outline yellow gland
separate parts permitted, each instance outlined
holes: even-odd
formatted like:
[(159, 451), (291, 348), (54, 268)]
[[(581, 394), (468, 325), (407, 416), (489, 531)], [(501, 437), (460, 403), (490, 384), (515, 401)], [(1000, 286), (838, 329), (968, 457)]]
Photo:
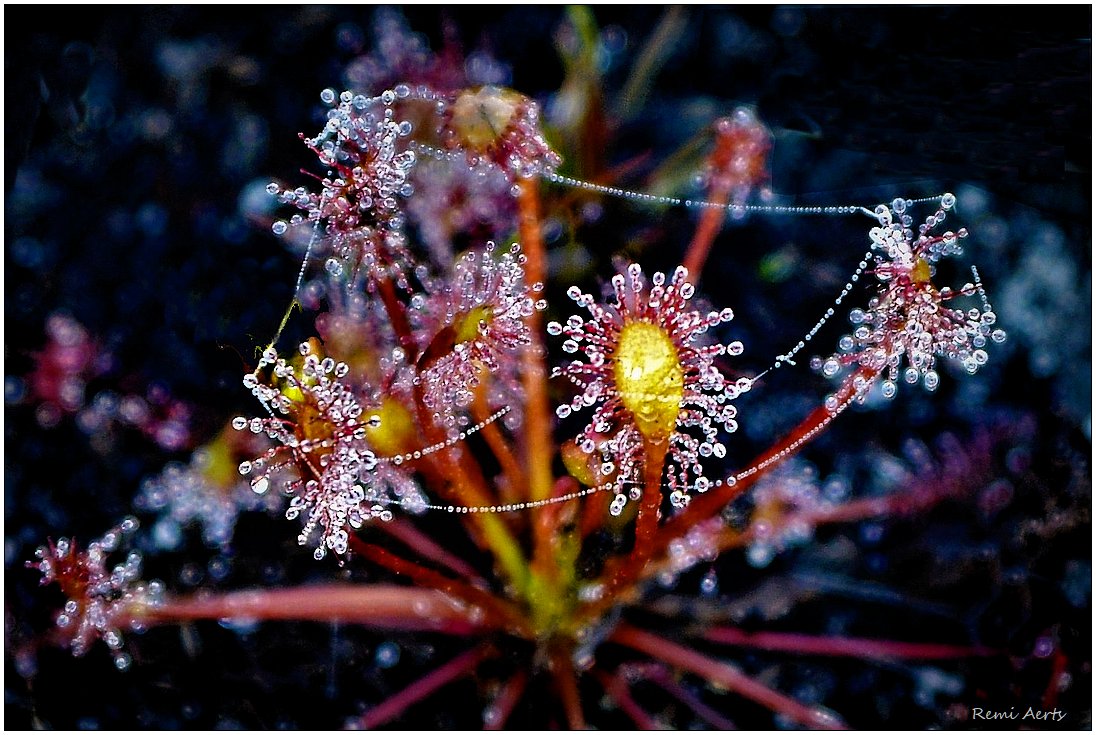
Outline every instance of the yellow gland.
[(527, 98), (511, 89), (493, 86), (486, 86), (471, 90), (466, 90), (460, 93), (451, 108), (451, 127), (465, 147), (477, 150), (485, 150), (497, 142)]
[(929, 263), (924, 258), (918, 257), (914, 264), (911, 273), (911, 281), (916, 284), (931, 284), (931, 272)]
[(598, 476), (592, 466), (592, 455), (584, 452), (574, 439), (563, 444), (560, 452), (563, 463), (569, 474), (585, 486), (591, 487), (598, 483)]
[(621, 330), (619, 342), (613, 356), (616, 387), (623, 404), (633, 415), (637, 428), (648, 440), (659, 442), (668, 438), (675, 428), (684, 392), (684, 372), (678, 358), (677, 349), (666, 331), (659, 326), (646, 322), (636, 321), (627, 323)]
[(365, 428), (367, 439), (372, 449), (380, 456), (395, 456), (407, 453), (415, 446), (417, 434), (413, 418), (408, 409), (395, 399), (387, 397), (382, 400), (380, 406), (366, 411), (364, 415), (371, 418), (375, 417), (379, 422), (375, 425), (367, 424)]
[(226, 431), (220, 434), (209, 443), (203, 447), (206, 459), (202, 472), (205, 478), (215, 487), (228, 489), (232, 487), (239, 477), (238, 467), (239, 463), (231, 444), (233, 437)]
[(493, 308), (486, 306), (478, 306), (465, 313), (458, 314), (453, 324), (454, 336), (454, 344), (459, 344), (473, 340), (479, 336), (479, 326), (481, 322), (490, 323), (494, 313)]

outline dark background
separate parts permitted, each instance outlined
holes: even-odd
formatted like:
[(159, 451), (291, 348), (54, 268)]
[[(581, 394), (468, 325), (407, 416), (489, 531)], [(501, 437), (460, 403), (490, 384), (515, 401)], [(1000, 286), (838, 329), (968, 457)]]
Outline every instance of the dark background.
[[(945, 430), (965, 441), (991, 425), (1004, 437), (994, 451), (1014, 501), (1001, 513), (955, 510), (891, 530), (860, 558), (868, 577), (953, 605), (975, 637), (1010, 649), (1013, 665), (970, 664), (947, 702), (1042, 702), (1049, 663), (1031, 658), (1032, 643), (1052, 630), (1074, 679), (1062, 698), (1070, 728), (1089, 727), (1091, 332), (1091, 8), (1084, 6), (929, 8), (690, 7), (641, 113), (618, 130), (607, 165), (648, 153), (655, 162), (738, 103), (752, 104), (774, 132), (773, 187), (804, 204), (870, 203), (956, 191), (961, 222), (972, 230), (967, 259), (978, 263), (1009, 340), (974, 381), (949, 374), (937, 396), (906, 389), (888, 409), (844, 419), (851, 426), (828, 433), (811, 458), (821, 469), (861, 478), (872, 460), (914, 438), (934, 447)], [(232, 415), (253, 410), (239, 383), (243, 361), (271, 332), (290, 296), (297, 264), (242, 202), (241, 191), (312, 165), (296, 134), (320, 128), (319, 90), (342, 85), (346, 63), (375, 46), (375, 7), (7, 7), (5, 19), (5, 375), (18, 378), (31, 372), (49, 314), (65, 312), (81, 322), (115, 357), (102, 387), (140, 392), (151, 383), (196, 407), (193, 432), (204, 441)], [(10, 648), (46, 628), (55, 599), (22, 564), (48, 535), (97, 536), (126, 512), (140, 482), (176, 456), (127, 435), (96, 451), (70, 420), (46, 431), (9, 380), (5, 416), (5, 566), (6, 714), (8, 727), (335, 727), (390, 684), (356, 649), (377, 645), (377, 639), (308, 625), (242, 633), (214, 627), (152, 632), (139, 641), (133, 670), (119, 675), (99, 648), (77, 661), (61, 650), (42, 649), (33, 677), (14, 669)], [(734, 247), (718, 248), (706, 274), (712, 301), (733, 305), (753, 369), (762, 369), (822, 312), (867, 245), (859, 223), (761, 220), (732, 229)], [(445, 31), (469, 54), (482, 51), (509, 70), (508, 84), (550, 106), (565, 74), (556, 45), (566, 10), (557, 7), (415, 8), (398, 10), (429, 47), (439, 50)], [(918, 701), (910, 677), (835, 664), (786, 663), (785, 689), (819, 675), (841, 692), (828, 699), (856, 727), (966, 726), (935, 700)], [(671, 210), (637, 235), (635, 211), (610, 202), (586, 235), (591, 257), (607, 260), (625, 231), (650, 265), (668, 266), (683, 253), (693, 215)], [(666, 10), (655, 5), (593, 9), (605, 45), (604, 86), (608, 98), (621, 87), (638, 48)], [(757, 441), (825, 392), (820, 378), (773, 381), (773, 408), (756, 409), (748, 440)], [(243, 519), (227, 589), (261, 577), (262, 534), (293, 535), (283, 520)], [(456, 690), (407, 726), (476, 726), (478, 710), (465, 711)], [(826, 616), (874, 614), (855, 598), (818, 603), (784, 622), (794, 630)], [(936, 623), (913, 610), (891, 611), (894, 638), (932, 639)], [(430, 661), (434, 642), (411, 641), (392, 681), (413, 679), (415, 661)], [(289, 558), (270, 579), (295, 581), (335, 573)], [(958, 580), (931, 590), (932, 557), (950, 554)], [(173, 587), (185, 561), (151, 563)], [(791, 253), (791, 265), (772, 275), (773, 251)], [(768, 570), (795, 576), (801, 558)], [(863, 712), (860, 690), (872, 693), (874, 705)], [(847, 532), (865, 549), (863, 528)], [(755, 569), (739, 585), (758, 582)]]

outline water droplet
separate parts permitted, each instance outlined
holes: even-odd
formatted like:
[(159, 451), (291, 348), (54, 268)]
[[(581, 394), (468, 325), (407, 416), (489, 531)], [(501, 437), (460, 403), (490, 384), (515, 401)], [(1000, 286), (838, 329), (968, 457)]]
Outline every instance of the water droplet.
[(700, 585), (700, 590), (703, 595), (710, 596), (717, 594), (718, 590), (718, 578), (714, 568), (708, 571), (701, 580)]
[(374, 662), (380, 669), (389, 669), (399, 663), (401, 652), (400, 648), (395, 642), (387, 641), (378, 646), (375, 652), (374, 658)]

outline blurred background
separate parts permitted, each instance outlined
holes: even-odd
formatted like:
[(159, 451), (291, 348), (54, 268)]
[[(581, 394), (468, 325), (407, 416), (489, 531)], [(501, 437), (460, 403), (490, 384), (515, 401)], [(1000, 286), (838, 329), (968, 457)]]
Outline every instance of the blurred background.
[[(724, 559), (723, 591), (754, 625), (812, 632), (876, 625), (878, 635), (915, 641), (947, 637), (1006, 648), (1010, 661), (885, 666), (772, 656), (744, 660), (753, 670), (771, 668), (781, 689), (839, 710), (852, 727), (969, 727), (969, 706), (1056, 706), (1069, 712), (1068, 729), (1091, 727), (1091, 7), (1081, 6), (929, 8), (647, 7), (381, 7), (5, 7), (5, 709), (7, 727), (114, 728), (336, 727), (435, 655), (435, 640), (400, 640), (394, 662), (383, 638), (317, 626), (187, 627), (135, 636), (134, 669), (118, 673), (98, 648), (79, 661), (51, 647), (28, 655), (59, 602), (23, 564), (47, 537), (93, 538), (130, 512), (142, 484), (213, 437), (230, 417), (255, 410), (239, 381), (257, 346), (268, 341), (290, 299), (299, 258), (269, 232), (277, 210), (264, 188), (273, 179), (307, 185), (314, 158), (297, 139), (322, 127), (324, 87), (375, 92), (410, 77), (442, 88), (501, 83), (536, 98), (566, 173), (674, 196), (703, 197), (700, 174), (712, 121), (748, 104), (773, 131), (772, 185), (778, 204), (870, 204), (953, 191), (959, 199), (954, 219), (971, 231), (962, 263), (942, 267), (941, 281), (960, 286), (976, 262), (1008, 339), (974, 379), (949, 371), (935, 395), (904, 387), (893, 402), (855, 409), (804, 454), (802, 471), (852, 496), (882, 493), (938, 475), (971, 486), (962, 499), (918, 516), (830, 529), (776, 559)], [(713, 250), (700, 291), (716, 305), (735, 308), (734, 334), (748, 349), (738, 369), (755, 374), (794, 344), (830, 304), (867, 248), (868, 219), (755, 216), (728, 224)], [(679, 263), (697, 216), (680, 208), (649, 208), (583, 195), (577, 219), (548, 204), (553, 309), (570, 282), (594, 289), (622, 253), (656, 269)], [(345, 574), (296, 551), (292, 523), (257, 514), (242, 516), (232, 543), (210, 548), (194, 533), (172, 541), (175, 552), (147, 562), (170, 589), (278, 584)], [(741, 402), (743, 436), (731, 459), (745, 461), (826, 395), (827, 383), (801, 363)], [(405, 727), (476, 727), (480, 713), (441, 693), (439, 707), (413, 715)], [(765, 713), (745, 709), (735, 720), (742, 726), (771, 727)], [(696, 593), (697, 580), (683, 577), (665, 600)], [(837, 319), (819, 338), (830, 349), (844, 329)], [(575, 194), (543, 185), (550, 202)], [(271, 558), (269, 538), (277, 538), (286, 555)], [(485, 216), (484, 231), (505, 229)]]

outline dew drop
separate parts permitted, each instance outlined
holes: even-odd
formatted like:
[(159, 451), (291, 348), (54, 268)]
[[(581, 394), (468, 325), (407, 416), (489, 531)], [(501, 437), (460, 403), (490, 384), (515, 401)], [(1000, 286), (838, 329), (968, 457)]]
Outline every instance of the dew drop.
[(710, 569), (700, 581), (700, 591), (703, 596), (714, 596), (718, 591), (718, 578), (714, 569)]
[(399, 663), (401, 652), (400, 647), (392, 641), (386, 641), (378, 646), (374, 655), (374, 662), (377, 667), (383, 669), (389, 669)]
[(934, 371), (929, 370), (925, 374), (923, 380), (925, 388), (930, 391), (934, 391), (939, 385), (939, 375)]

